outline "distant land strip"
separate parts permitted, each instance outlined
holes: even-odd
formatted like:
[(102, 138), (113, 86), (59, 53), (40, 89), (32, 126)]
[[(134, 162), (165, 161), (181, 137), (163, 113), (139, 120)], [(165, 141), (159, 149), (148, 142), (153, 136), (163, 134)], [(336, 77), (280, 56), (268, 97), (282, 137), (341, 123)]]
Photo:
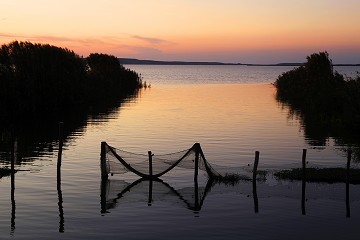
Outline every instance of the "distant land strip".
[[(252, 64), (234, 63), (212, 62), (208, 62), (178, 61), (166, 61), (148, 60), (144, 60), (129, 58), (118, 58), (120, 63), (122, 64), (147, 65), (229, 65), (250, 66), (295, 66), (293, 67), (305, 65), (303, 64), (305, 63), (287, 63), (267, 64)], [(360, 64), (333, 64), (333, 66), (360, 66)]]

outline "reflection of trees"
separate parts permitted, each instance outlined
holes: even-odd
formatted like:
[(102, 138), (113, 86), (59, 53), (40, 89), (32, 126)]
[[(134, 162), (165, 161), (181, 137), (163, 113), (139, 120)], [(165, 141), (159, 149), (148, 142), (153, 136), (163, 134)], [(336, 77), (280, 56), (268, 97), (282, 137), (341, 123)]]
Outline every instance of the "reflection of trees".
[(289, 118), (293, 119), (295, 118), (300, 120), (301, 127), (304, 132), (304, 136), (308, 144), (315, 146), (326, 146), (331, 137), (334, 141), (335, 145), (340, 147), (341, 151), (344, 152), (344, 157), (346, 152), (351, 149), (353, 153), (353, 160), (359, 162), (360, 160), (360, 137), (358, 131), (355, 130), (341, 123), (336, 123), (325, 121), (319, 121), (319, 119), (316, 115), (316, 113), (312, 114), (311, 112), (304, 112), (289, 104), (284, 104), (281, 100), (277, 99), (280, 103), (284, 105), (288, 110)]
[(63, 133), (65, 146), (70, 144), (75, 135), (81, 134), (85, 131), (88, 119), (96, 119), (104, 122), (118, 111), (124, 102), (137, 97), (139, 91), (135, 91), (130, 95), (113, 103), (99, 104), (91, 108), (83, 109), (68, 109), (63, 111), (49, 112), (50, 111), (39, 112), (36, 114), (23, 114), (10, 124), (4, 124), (0, 126), (0, 162), (10, 163), (10, 148), (13, 143), (11, 142), (11, 138), (16, 139), (18, 147), (16, 152), (17, 158), (16, 164), (20, 164), (25, 161), (30, 161), (34, 158), (46, 155), (53, 155), (56, 151), (58, 147), (58, 132), (59, 122), (64, 122), (64, 129)]
[(335, 140), (336, 145), (343, 146), (349, 148), (356, 147), (353, 151), (355, 155), (355, 159), (359, 159), (359, 153), (360, 139), (359, 135), (360, 125), (360, 75), (353, 79), (348, 79), (333, 70), (332, 63), (327, 52), (322, 52), (307, 57), (307, 62), (302, 66), (280, 75), (274, 84), (277, 89), (276, 99), (281, 103), (289, 107), (289, 112), (290, 116), (299, 118), (304, 129), (305, 136), (310, 145), (325, 146), (330, 137)]

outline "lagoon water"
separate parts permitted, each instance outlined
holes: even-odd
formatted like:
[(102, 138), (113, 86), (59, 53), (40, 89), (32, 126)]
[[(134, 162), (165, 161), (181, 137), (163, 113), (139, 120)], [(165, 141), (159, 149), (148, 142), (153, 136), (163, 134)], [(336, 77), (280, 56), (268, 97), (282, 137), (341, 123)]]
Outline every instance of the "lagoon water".
[[(130, 152), (147, 154), (150, 149), (155, 155), (184, 150), (199, 142), (208, 162), (230, 168), (252, 166), (255, 151), (260, 151), (260, 169), (279, 169), (301, 165), (302, 148), (308, 150), (307, 158), (309, 165), (346, 167), (346, 149), (355, 147), (327, 137), (321, 144), (306, 135), (300, 119), (290, 113), (288, 107), (275, 100), (276, 89), (271, 85), (278, 75), (292, 67), (197, 66), (170, 66), (128, 65), (127, 67), (139, 72), (151, 87), (143, 90), (134, 98), (130, 99), (118, 107), (84, 120), (81, 125), (71, 130), (65, 139), (62, 157), (61, 179), (57, 178), (57, 140), (46, 137), (47, 133), (39, 132), (42, 126), (21, 132), (35, 136), (31, 146), (24, 146), (22, 138), (17, 139), (18, 160), (15, 167), (19, 171), (12, 177), (0, 178), (0, 239), (234, 239), (357, 239), (357, 229), (360, 222), (360, 186), (350, 184), (347, 195), (345, 183), (306, 183), (304, 195), (302, 182), (280, 181), (269, 175), (266, 180), (258, 181), (255, 193), (251, 182), (245, 181), (235, 185), (215, 184), (206, 190), (207, 179), (204, 173), (200, 174), (199, 187), (195, 189), (192, 170), (175, 169), (162, 178), (163, 182), (154, 182), (150, 195), (148, 180), (132, 185), (138, 178), (131, 174), (110, 176), (107, 182), (101, 182), (99, 163), (100, 142), (105, 141), (110, 145)], [(9, 166), (7, 150), (1, 143), (0, 167)], [(338, 67), (338, 72), (352, 76), (360, 69), (355, 67)], [(47, 124), (57, 130), (57, 122)], [(356, 162), (352, 162), (352, 167), (358, 167)], [(64, 122), (65, 129), (70, 124)]]

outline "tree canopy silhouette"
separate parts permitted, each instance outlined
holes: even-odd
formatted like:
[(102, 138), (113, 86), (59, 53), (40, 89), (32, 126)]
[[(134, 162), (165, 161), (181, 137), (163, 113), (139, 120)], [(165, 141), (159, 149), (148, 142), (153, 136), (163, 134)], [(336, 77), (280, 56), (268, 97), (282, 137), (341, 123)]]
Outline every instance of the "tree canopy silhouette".
[(119, 62), (116, 57), (103, 54), (92, 54), (88, 57), (84, 59), (69, 49), (52, 46), (48, 44), (34, 44), (30, 42), (21, 42), (16, 41), (2, 45), (0, 49), (0, 106), (3, 112), (9, 113), (23, 111), (34, 111), (58, 108), (65, 108), (69, 106), (80, 105), (90, 105), (102, 100), (108, 99), (117, 100), (133, 92), (143, 85), (140, 76), (135, 72), (124, 68)]
[(317, 144), (324, 145), (327, 137), (332, 136), (343, 142), (356, 142), (359, 144), (358, 135), (354, 136), (360, 129), (360, 76), (353, 78), (347, 78), (333, 70), (332, 62), (327, 52), (315, 53), (307, 57), (307, 62), (302, 66), (284, 73), (278, 77), (274, 84), (277, 89), (276, 97), (281, 102), (290, 106), (291, 111), (299, 115), (304, 123), (305, 133), (309, 137), (318, 140)]

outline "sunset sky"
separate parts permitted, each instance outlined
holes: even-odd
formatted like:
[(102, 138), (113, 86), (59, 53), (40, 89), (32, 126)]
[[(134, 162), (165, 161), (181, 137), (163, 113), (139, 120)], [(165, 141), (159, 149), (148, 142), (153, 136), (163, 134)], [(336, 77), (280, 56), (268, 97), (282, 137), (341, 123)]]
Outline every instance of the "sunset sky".
[(307, 55), (321, 51), (328, 51), (334, 63), (360, 63), (360, 0), (354, 0), (225, 0), (134, 0), (130, 1), (112, 0), (95, 1), (91, 0), (64, 0), (60, 1), (38, 0), (0, 0), (0, 44), (8, 43), (15, 40), (45, 43), (68, 48), (83, 56), (93, 52), (106, 53), (121, 57), (162, 60), (205, 61), (216, 61), (242, 63), (304, 62)]

